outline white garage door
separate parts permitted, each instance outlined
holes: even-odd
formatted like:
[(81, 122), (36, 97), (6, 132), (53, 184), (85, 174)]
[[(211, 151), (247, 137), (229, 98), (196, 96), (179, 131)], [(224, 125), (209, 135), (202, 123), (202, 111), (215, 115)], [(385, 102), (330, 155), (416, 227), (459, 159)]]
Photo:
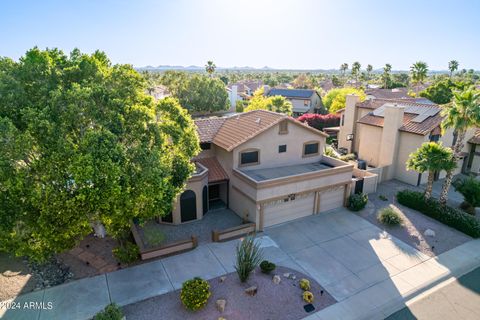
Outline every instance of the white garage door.
[(343, 206), (344, 198), (344, 186), (340, 187), (339, 187), (332, 190), (326, 191), (320, 193), (319, 206), (319, 212), (323, 212), (337, 208)]
[(295, 219), (311, 215), (313, 214), (314, 200), (314, 192), (309, 194), (300, 196), (296, 196), (294, 200), (290, 200), (284, 203), (284, 200), (280, 200), (273, 202), (265, 204), (263, 213), (264, 217), (263, 222), (265, 227), (270, 226), (289, 221)]

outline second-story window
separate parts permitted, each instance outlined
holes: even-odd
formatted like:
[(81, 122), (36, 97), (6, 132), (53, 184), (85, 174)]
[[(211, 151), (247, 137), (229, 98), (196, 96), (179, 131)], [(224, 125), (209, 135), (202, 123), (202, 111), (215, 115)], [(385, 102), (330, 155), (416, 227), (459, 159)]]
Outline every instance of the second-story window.
[(287, 151), (287, 145), (279, 145), (278, 147), (278, 151), (279, 153), (283, 153)]
[(310, 142), (304, 144), (303, 155), (304, 156), (311, 156), (319, 154), (319, 143), (317, 142)]
[(253, 151), (249, 151), (243, 152), (240, 154), (240, 165), (249, 165), (258, 164), (259, 162), (259, 151), (257, 150)]

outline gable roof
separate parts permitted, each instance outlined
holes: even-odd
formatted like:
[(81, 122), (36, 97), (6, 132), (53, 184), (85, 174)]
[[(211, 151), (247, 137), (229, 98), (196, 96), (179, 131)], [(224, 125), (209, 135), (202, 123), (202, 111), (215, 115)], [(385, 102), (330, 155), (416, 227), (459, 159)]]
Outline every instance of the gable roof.
[(196, 119), (194, 122), (197, 128), (197, 132), (200, 140), (200, 142), (212, 142), (214, 137), (226, 119), (227, 118), (206, 118), (204, 119)]
[(273, 96), (278, 95), (290, 98), (294, 98), (309, 99), (312, 95), (316, 93), (316, 91), (315, 90), (307, 89), (283, 89), (273, 88), (268, 92), (267, 96)]

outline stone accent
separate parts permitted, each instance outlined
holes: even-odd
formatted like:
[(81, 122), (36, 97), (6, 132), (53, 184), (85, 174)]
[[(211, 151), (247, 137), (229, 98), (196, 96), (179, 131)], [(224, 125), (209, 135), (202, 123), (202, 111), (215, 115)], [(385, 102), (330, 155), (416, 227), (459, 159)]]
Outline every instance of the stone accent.
[(216, 307), (219, 312), (222, 313), (224, 312), (226, 304), (226, 300), (222, 299), (218, 299), (217, 301), (216, 299)]

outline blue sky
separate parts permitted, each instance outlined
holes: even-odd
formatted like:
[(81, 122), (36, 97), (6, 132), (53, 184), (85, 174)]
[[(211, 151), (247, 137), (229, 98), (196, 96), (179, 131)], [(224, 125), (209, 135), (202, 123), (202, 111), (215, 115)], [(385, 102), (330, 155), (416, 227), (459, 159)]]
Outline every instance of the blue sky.
[(17, 59), (28, 49), (36, 45), (42, 48), (57, 47), (67, 52), (76, 47), (87, 53), (98, 49), (105, 51), (114, 63), (129, 63), (135, 66), (158, 65), (204, 65), (207, 60), (213, 60), (219, 66), (242, 66), (309, 69), (338, 68), (341, 63), (359, 61), (364, 68), (369, 62), (376, 68), (390, 62), (395, 70), (406, 70), (416, 60), (426, 61), (432, 70), (446, 69), (449, 60), (457, 59), (461, 68), (480, 70), (480, 1), (472, 0), (403, 0), (399, 1), (375, 0), (350, 1), (344, 0), (184, 0), (161, 1), (147, 0), (84, 0), (68, 1), (46, 0), (40, 1), (0, 0), (0, 55)]

